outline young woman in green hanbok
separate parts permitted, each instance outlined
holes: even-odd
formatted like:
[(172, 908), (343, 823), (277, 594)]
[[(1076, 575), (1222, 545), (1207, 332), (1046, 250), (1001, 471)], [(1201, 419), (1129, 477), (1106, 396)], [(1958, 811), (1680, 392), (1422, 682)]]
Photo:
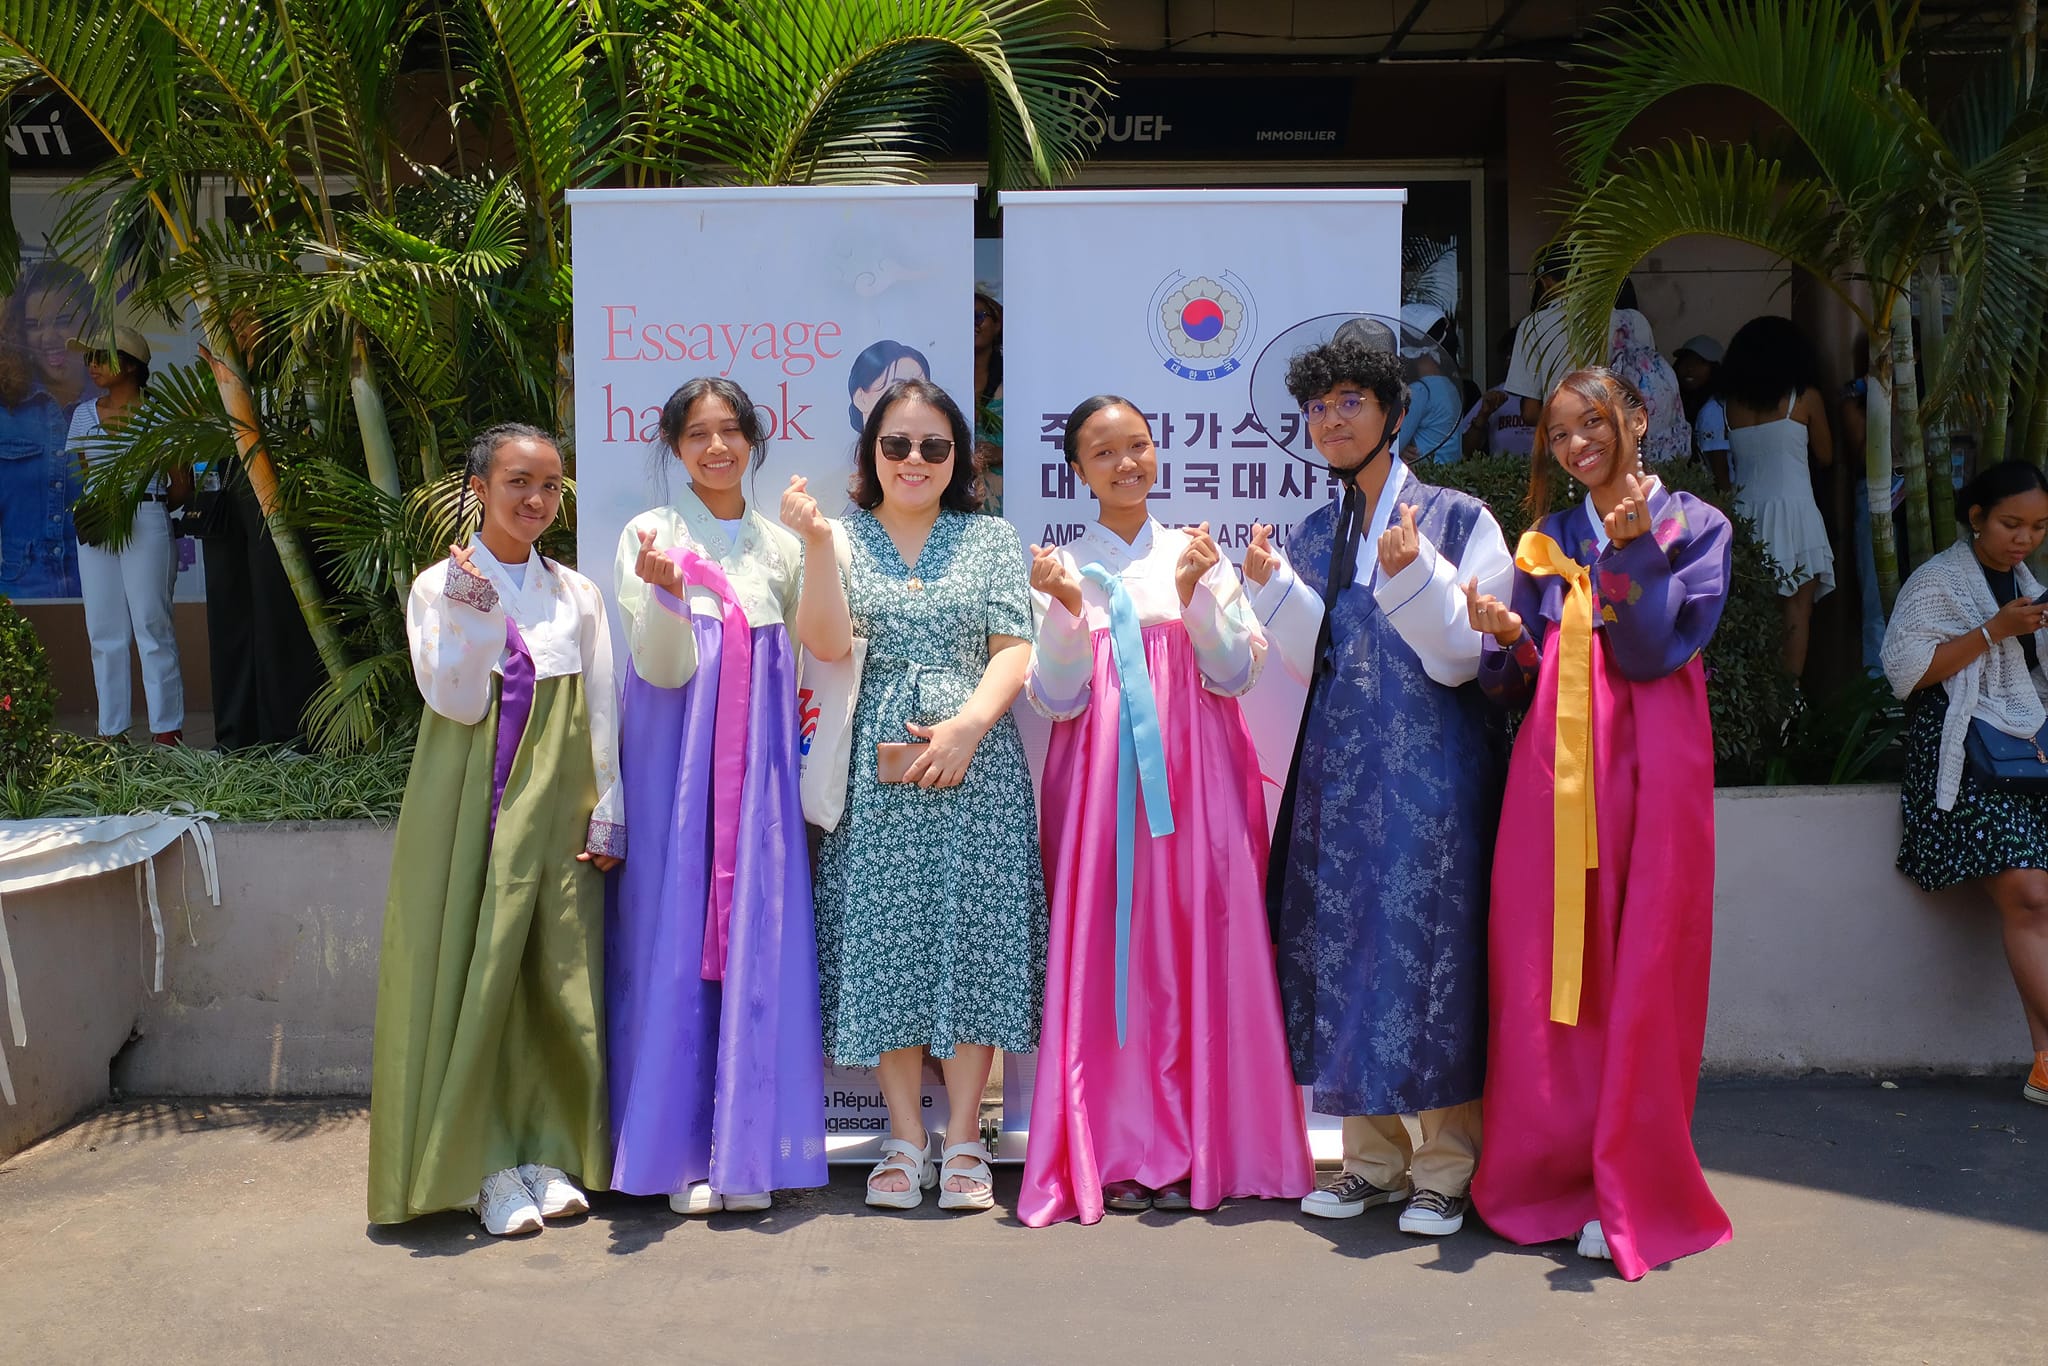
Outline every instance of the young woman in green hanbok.
[(625, 855), (609, 636), (601, 595), (588, 578), (544, 558), (534, 545), (560, 509), (564, 466), (553, 438), (533, 427), (508, 423), (481, 432), (469, 451), (467, 492), (483, 505), (479, 533), (417, 577), (406, 618), (416, 678), (427, 705), (398, 825), (382, 943), (373, 1066), (369, 1215), (374, 1223), (395, 1223), (438, 1210), (474, 1208), (493, 1235), (538, 1231), (544, 1219), (583, 1213), (589, 1203), (570, 1175), (595, 1188), (610, 1183), (610, 1151), (603, 1051), (603, 878)]

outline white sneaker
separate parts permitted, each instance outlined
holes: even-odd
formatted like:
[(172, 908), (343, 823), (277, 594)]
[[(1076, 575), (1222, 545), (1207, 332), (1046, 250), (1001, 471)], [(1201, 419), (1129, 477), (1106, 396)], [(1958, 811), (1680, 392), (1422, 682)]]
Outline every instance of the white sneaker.
[(1460, 1231), (1468, 1201), (1466, 1197), (1455, 1197), (1424, 1188), (1416, 1190), (1400, 1217), (1398, 1227), (1404, 1233), (1428, 1236), (1446, 1236)]
[(501, 1236), (538, 1232), (543, 1226), (542, 1214), (531, 1192), (521, 1179), (516, 1169), (506, 1169), (489, 1174), (483, 1181), (476, 1206), (481, 1221), (490, 1235)]
[(772, 1192), (743, 1194), (721, 1193), (725, 1212), (756, 1212), (768, 1210), (772, 1207)]
[(1588, 1221), (1578, 1237), (1577, 1251), (1580, 1256), (1592, 1259), (1613, 1260), (1599, 1220)]
[(680, 1215), (690, 1216), (716, 1213), (726, 1208), (725, 1199), (709, 1185), (708, 1181), (692, 1182), (685, 1190), (671, 1195), (669, 1201), (672, 1211)]
[(543, 1218), (548, 1219), (568, 1217), (589, 1212), (589, 1203), (586, 1195), (571, 1182), (562, 1170), (542, 1164), (524, 1164), (516, 1169), (519, 1178), (532, 1194)]
[(1351, 1218), (1363, 1213), (1366, 1209), (1407, 1199), (1410, 1193), (1408, 1188), (1392, 1189), (1380, 1188), (1361, 1175), (1342, 1171), (1332, 1182), (1308, 1194), (1300, 1203), (1301, 1213), (1323, 1218), (1338, 1219)]

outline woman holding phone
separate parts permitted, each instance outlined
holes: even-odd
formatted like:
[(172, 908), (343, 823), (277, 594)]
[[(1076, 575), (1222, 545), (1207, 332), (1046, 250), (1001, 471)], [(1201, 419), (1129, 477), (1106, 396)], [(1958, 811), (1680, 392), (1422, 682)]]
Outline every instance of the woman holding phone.
[(1906, 763), (1901, 792), (1904, 834), (1896, 861), (1900, 870), (1928, 891), (1979, 879), (2000, 913), (2005, 951), (2020, 997), (2035, 1060), (2021, 1093), (2027, 1101), (2048, 1106), (2048, 866), (2048, 793), (2007, 789), (1970, 761), (1971, 732), (1987, 729), (2017, 739), (2041, 736), (2048, 719), (2048, 679), (2042, 672), (2048, 599), (2025, 563), (2048, 537), (2048, 476), (2027, 460), (2007, 460), (1984, 469), (1954, 499), (1966, 535), (1916, 570), (1903, 586), (1883, 642), (1882, 662), (1894, 694), (1907, 701)]
[[(1018, 538), (1006, 522), (976, 515), (971, 425), (952, 398), (926, 380), (892, 383), (869, 413), (858, 444), (853, 511), (844, 519), (846, 564), (832, 538), (816, 534), (823, 517), (808, 496), (785, 499), (784, 520), (811, 547), (796, 625), (802, 644), (821, 660), (844, 659), (856, 634), (869, 641), (853, 721), (848, 798), (843, 819), (823, 840), (815, 902), (826, 1051), (841, 1065), (874, 1066), (889, 1111), (890, 1137), (867, 1185), (869, 1205), (913, 1209), (936, 1184), (941, 1208), (979, 1210), (993, 1206), (989, 1154), (979, 1141), (979, 1106), (996, 1048), (1022, 1053), (1036, 1048), (1044, 977), (1046, 910), (1031, 779), (1010, 709), (1025, 679), (1032, 626), (1029, 590)], [(949, 1100), (947, 1147), (935, 1160), (921, 1114), (921, 1075), (926, 1055), (940, 1060)]]

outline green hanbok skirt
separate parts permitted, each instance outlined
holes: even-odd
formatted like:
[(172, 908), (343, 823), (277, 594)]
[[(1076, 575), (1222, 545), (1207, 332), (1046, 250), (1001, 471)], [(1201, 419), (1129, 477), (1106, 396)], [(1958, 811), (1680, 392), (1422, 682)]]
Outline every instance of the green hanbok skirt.
[(591, 740), (580, 674), (537, 681), (527, 724), (508, 773), (492, 831), (492, 803), (499, 700), (480, 724), (462, 725), (427, 709), (398, 824), (381, 951), (374, 1047), (368, 1212), (380, 1225), (474, 1204), (485, 1175), (526, 1162), (557, 1166), (592, 1189), (609, 1186), (611, 1160), (603, 1049), (603, 876), (579, 860), (596, 798)]

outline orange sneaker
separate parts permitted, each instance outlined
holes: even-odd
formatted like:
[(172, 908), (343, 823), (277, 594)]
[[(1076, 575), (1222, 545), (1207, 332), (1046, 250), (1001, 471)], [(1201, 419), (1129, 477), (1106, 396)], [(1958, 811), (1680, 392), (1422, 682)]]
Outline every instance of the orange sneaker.
[(2037, 1104), (2048, 1106), (2048, 1050), (2036, 1053), (2033, 1067), (2023, 1088), (2023, 1098)]

